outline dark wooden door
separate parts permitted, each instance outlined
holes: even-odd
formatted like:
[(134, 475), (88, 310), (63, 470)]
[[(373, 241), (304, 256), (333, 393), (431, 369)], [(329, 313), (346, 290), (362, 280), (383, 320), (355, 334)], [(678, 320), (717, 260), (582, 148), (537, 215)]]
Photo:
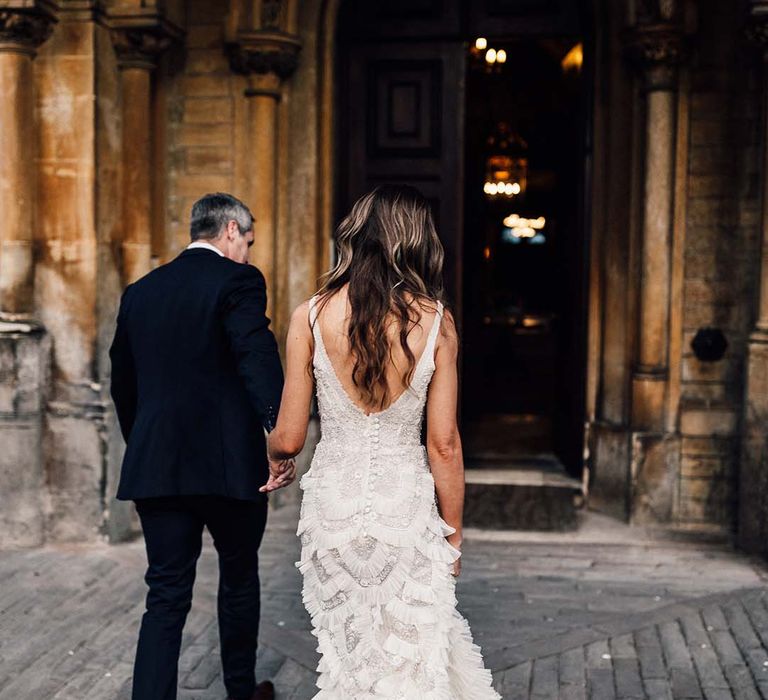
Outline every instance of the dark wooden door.
[[(338, 60), (338, 101), (340, 112), (338, 142), (340, 180), (337, 207), (338, 215), (343, 216), (359, 196), (382, 183), (408, 184), (417, 187), (432, 203), (438, 231), (445, 248), (445, 282), (450, 300), (455, 307), (461, 299), (462, 171), (464, 93), (463, 89), (464, 59), (462, 43), (457, 40), (445, 40), (445, 35), (458, 27), (456, 4), (445, 2), (430, 10), (436, 13), (430, 25), (420, 14), (421, 27), (430, 26), (432, 32), (443, 32), (442, 38), (426, 36), (415, 43), (387, 38), (388, 28), (394, 33), (414, 24), (406, 22), (409, 12), (424, 12), (423, 3), (399, 3), (351, 3), (351, 12), (357, 16), (345, 20), (355, 26), (343, 37), (344, 21), (340, 26), (342, 37)], [(367, 8), (368, 15), (359, 16)]]

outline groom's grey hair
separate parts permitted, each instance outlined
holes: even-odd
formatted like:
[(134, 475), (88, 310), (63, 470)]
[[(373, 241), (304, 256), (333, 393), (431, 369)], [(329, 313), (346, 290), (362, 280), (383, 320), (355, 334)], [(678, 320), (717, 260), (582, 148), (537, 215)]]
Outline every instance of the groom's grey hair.
[(205, 195), (194, 203), (191, 210), (190, 235), (192, 241), (216, 238), (229, 221), (233, 220), (237, 223), (240, 233), (244, 234), (253, 228), (253, 217), (247, 206), (237, 198), (227, 193), (213, 193)]

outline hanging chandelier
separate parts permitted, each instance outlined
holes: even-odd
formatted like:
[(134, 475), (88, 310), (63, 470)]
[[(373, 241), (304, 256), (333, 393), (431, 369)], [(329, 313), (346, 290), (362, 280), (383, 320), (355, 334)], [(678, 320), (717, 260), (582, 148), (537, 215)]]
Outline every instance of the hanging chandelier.
[(541, 234), (546, 224), (546, 219), (542, 216), (535, 218), (526, 218), (522, 217), (517, 214), (511, 214), (502, 221), (504, 225), (509, 231), (511, 236), (519, 239), (526, 238), (532, 239)]
[(505, 122), (501, 122), (487, 140), (487, 155), (485, 165), (485, 180), (483, 186), (484, 194), (489, 198), (510, 198), (524, 194), (527, 187), (528, 159), (527, 155), (528, 145), (520, 135), (512, 131), (509, 125)]
[(546, 219), (542, 216), (535, 218), (530, 218), (522, 217), (517, 214), (511, 214), (503, 219), (502, 239), (505, 243), (518, 244), (540, 245), (546, 243), (546, 236), (544, 231), (546, 224)]

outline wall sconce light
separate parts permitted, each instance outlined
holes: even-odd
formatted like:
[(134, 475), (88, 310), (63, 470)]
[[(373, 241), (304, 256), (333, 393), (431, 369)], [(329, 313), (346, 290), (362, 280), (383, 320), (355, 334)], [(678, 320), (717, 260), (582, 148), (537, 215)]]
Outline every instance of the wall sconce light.
[(470, 54), (477, 65), (483, 65), (487, 72), (497, 72), (507, 60), (507, 52), (503, 49), (497, 49), (489, 46), (487, 38), (483, 37), (478, 37), (470, 48)]

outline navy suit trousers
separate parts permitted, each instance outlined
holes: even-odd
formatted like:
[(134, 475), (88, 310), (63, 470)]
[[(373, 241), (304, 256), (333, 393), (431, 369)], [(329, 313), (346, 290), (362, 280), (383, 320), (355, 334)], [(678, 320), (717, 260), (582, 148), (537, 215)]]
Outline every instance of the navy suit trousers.
[(238, 700), (250, 698), (255, 690), (255, 663), (260, 609), (258, 563), (258, 551), (266, 523), (268, 499), (240, 500), (218, 496), (174, 496), (135, 500), (145, 537), (148, 565), (145, 579), (149, 588), (140, 630), (133, 679), (133, 700), (173, 700), (177, 697), (178, 665), (183, 627), (191, 606), (197, 561), (201, 551), (203, 528), (208, 527), (219, 557), (218, 614), (223, 678), (229, 696)]

